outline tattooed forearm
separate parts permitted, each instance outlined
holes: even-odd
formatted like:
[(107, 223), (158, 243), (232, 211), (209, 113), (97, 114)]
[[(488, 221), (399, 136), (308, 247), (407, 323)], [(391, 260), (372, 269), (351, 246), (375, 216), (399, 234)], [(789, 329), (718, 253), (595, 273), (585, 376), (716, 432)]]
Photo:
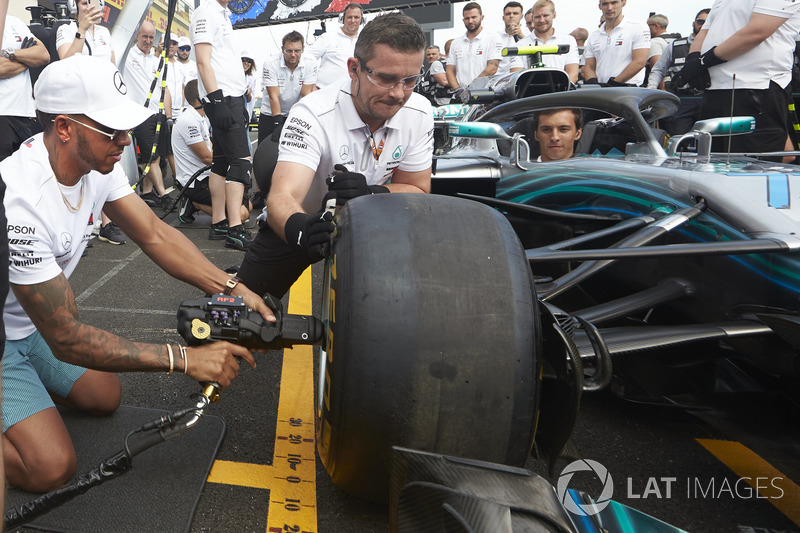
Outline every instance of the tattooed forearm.
[(169, 367), (167, 350), (165, 346), (133, 342), (103, 330), (81, 323), (78, 318), (78, 312), (74, 294), (66, 278), (63, 274), (46, 282), (33, 285), (11, 285), (15, 295), (53, 352), (55, 356), (64, 361), (89, 368), (114, 372), (135, 370), (140, 371), (161, 371)]

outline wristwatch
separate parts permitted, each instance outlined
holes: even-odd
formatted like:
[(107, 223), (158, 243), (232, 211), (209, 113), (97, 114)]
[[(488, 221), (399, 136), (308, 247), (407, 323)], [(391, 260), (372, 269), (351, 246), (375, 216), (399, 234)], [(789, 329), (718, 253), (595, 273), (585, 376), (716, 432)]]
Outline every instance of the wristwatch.
[(11, 61), (16, 61), (15, 53), (15, 49), (11, 47), (3, 48), (0, 52), (0, 56), (4, 57), (10, 60)]
[(80, 32), (76, 32), (75, 37), (75, 38), (79, 39), (83, 39), (84, 38), (81, 34)]
[(231, 295), (233, 289), (241, 282), (240, 278), (233, 276), (227, 280), (225, 284), (226, 286), (224, 293), (226, 295)]

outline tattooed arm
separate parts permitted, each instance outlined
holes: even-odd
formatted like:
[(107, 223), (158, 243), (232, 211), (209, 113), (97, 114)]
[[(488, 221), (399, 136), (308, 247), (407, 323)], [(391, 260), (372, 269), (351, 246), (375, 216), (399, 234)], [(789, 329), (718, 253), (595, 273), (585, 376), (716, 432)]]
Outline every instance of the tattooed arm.
[[(80, 322), (74, 294), (65, 276), (61, 274), (43, 283), (28, 285), (11, 284), (11, 288), (20, 303), (57, 358), (69, 363), (93, 369), (114, 372), (144, 371), (148, 372), (165, 371), (169, 370), (169, 358), (166, 346), (129, 341), (111, 333)], [(199, 381), (216, 381), (225, 389), (237, 375), (239, 366), (234, 356), (242, 357), (255, 367), (255, 360), (246, 348), (225, 342), (218, 342), (212, 344), (188, 349), (189, 376)], [(173, 346), (176, 371), (183, 371), (183, 362)]]

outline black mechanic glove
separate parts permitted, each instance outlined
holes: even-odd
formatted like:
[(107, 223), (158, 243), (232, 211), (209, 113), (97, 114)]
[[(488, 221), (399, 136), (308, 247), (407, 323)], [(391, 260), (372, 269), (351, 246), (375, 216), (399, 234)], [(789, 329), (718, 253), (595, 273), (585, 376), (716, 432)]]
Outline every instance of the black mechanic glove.
[(332, 221), (333, 217), (332, 213), (325, 211), (321, 211), (312, 215), (301, 213), (295, 213), (288, 219), (285, 225), (285, 236), (288, 244), (306, 252), (312, 263), (321, 260), (327, 255), (330, 236), (335, 229), (335, 225)]
[(274, 143), (279, 141), (282, 129), (287, 117), (283, 115), (273, 116), (273, 129), (271, 139)]
[(32, 47), (36, 45), (37, 44), (37, 40), (33, 37), (28, 37), (24, 38), (21, 44), (20, 49), (24, 49)]
[(607, 82), (606, 85), (608, 87), (623, 87), (627, 86), (627, 84), (623, 82), (619, 82), (615, 80), (615, 77), (610, 77)]
[(467, 89), (461, 87), (457, 87), (453, 92), (451, 99), (451, 103), (458, 104), (467, 103), (469, 99), (469, 93)]
[(598, 79), (595, 77), (589, 79), (584, 81), (584, 85), (599, 85)]
[(337, 206), (343, 206), (347, 201), (360, 196), (390, 192), (387, 187), (380, 185), (367, 185), (366, 179), (364, 175), (359, 173), (349, 172), (344, 165), (338, 164), (334, 166), (336, 173), (333, 177), (326, 180), (329, 188), (329, 192), (335, 193), (336, 202)]
[(218, 130), (228, 130), (234, 125), (234, 119), (230, 109), (224, 100), (223, 90), (219, 89), (207, 95), (208, 103), (204, 104), (204, 108), (209, 118), (212, 127)]

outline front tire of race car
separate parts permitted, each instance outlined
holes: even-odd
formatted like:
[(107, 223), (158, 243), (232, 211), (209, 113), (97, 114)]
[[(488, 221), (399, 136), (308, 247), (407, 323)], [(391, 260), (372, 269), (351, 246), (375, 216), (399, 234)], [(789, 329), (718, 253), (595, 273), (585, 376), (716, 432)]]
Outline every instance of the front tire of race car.
[(349, 202), (337, 216), (337, 234), (326, 274), (329, 279), (327, 351), (321, 357), (316, 441), (320, 458), (334, 483), (349, 492), (371, 500), (387, 500), (392, 445), (522, 467), (531, 450), (538, 408), (540, 333), (534, 286), (525, 253), (510, 224), (498, 212), (476, 202), (438, 195), (393, 193), (357, 198)]

